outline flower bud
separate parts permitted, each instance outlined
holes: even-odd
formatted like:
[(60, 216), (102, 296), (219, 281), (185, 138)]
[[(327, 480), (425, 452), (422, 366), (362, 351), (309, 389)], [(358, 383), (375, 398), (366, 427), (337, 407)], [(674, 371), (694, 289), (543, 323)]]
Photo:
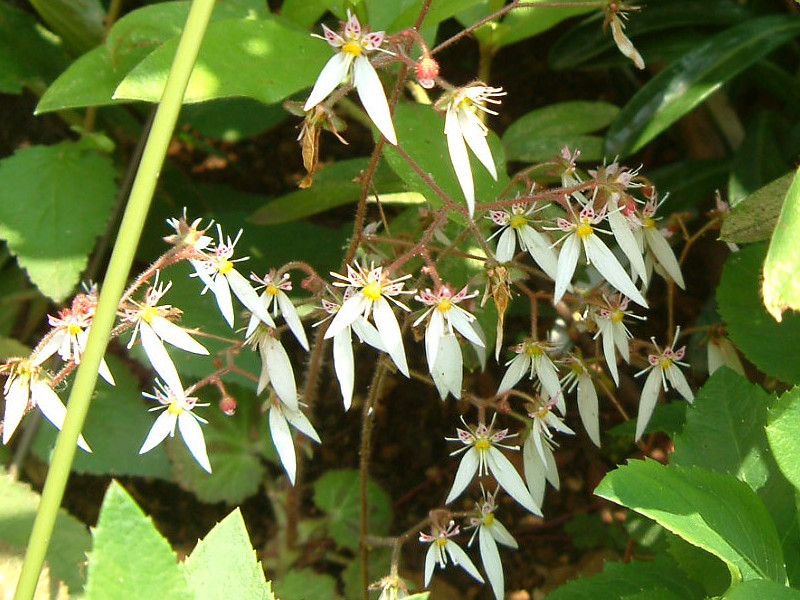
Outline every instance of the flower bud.
[(237, 403), (233, 397), (225, 395), (219, 402), (219, 409), (227, 416), (232, 416), (236, 413)]
[(433, 88), (435, 84), (435, 80), (439, 73), (439, 66), (436, 60), (429, 56), (425, 56), (416, 63), (415, 72), (417, 80), (423, 88), (429, 89)]

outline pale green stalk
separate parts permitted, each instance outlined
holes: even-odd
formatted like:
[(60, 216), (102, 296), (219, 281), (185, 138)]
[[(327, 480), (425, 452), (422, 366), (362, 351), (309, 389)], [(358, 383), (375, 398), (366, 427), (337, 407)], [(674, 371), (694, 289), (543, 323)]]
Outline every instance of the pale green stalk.
[(118, 304), (124, 289), (158, 178), (179, 113), (184, 95), (214, 4), (214, 0), (193, 0), (187, 20), (142, 156), (105, 277), (86, 347), (69, 397), (67, 414), (56, 444), (26, 553), (14, 600), (31, 600), (41, 571), (74, 457), (79, 434), (83, 426), (97, 378), (99, 365), (104, 354), (115, 319)]

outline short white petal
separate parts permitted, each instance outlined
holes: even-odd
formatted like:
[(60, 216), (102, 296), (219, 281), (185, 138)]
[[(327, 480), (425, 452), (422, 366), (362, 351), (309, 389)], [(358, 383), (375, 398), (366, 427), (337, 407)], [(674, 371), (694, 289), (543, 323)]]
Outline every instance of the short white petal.
[(351, 326), (353, 331), (356, 333), (362, 343), (365, 343), (382, 352), (386, 352), (386, 349), (377, 330), (374, 325), (362, 317), (361, 317), (354, 320)]
[(468, 154), (466, 145), (458, 124), (458, 118), (454, 111), (448, 111), (446, 115), (445, 130), (450, 158), (459, 184), (464, 194), (469, 211), (471, 217), (473, 213), (475, 199), (474, 194), (474, 186)]
[(361, 293), (357, 293), (345, 301), (341, 307), (336, 313), (325, 334), (325, 339), (331, 339), (347, 327), (351, 326), (355, 320), (362, 316), (366, 307), (368, 301)]
[(243, 305), (253, 314), (257, 316), (261, 321), (274, 328), (275, 324), (264, 305), (259, 299), (257, 292), (253, 289), (248, 280), (237, 271), (231, 268), (225, 275), (232, 291)]
[(644, 229), (644, 234), (648, 244), (658, 262), (681, 289), (685, 289), (685, 284), (682, 275), (680, 266), (670, 246), (662, 234), (654, 227), (649, 227)]
[(29, 396), (28, 386), (20, 379), (16, 379), (9, 387), (5, 399), (5, 409), (3, 423), (2, 442), (5, 446), (15, 431), (25, 413), (28, 404)]
[(497, 173), (493, 158), (487, 140), (487, 132), (481, 127), (481, 123), (477, 115), (469, 110), (459, 110), (458, 115), (461, 132), (467, 144), (495, 181), (497, 180)]
[(570, 285), (577, 263), (580, 251), (580, 242), (576, 234), (568, 234), (559, 255), (555, 283), (555, 288), (553, 302), (555, 305), (559, 302)]
[(401, 331), (394, 313), (391, 307), (386, 299), (382, 297), (373, 303), (373, 317), (379, 333), (388, 353), (400, 371), (404, 376), (409, 377), (409, 373), (403, 343)]
[(496, 260), (500, 263), (505, 263), (512, 260), (516, 249), (516, 236), (514, 230), (508, 227), (501, 234), (497, 243), (497, 248), (495, 256)]
[(463, 549), (453, 541), (449, 539), (446, 542), (445, 549), (455, 565), (460, 567), (471, 576), (479, 582), (484, 583), (484, 580), (477, 568)]
[(516, 549), (518, 545), (516, 541), (504, 525), (500, 521), (495, 518), (492, 523), (488, 528), (489, 532), (496, 541), (508, 547)]
[(614, 255), (596, 234), (591, 234), (585, 240), (588, 258), (598, 271), (611, 285), (633, 301), (645, 308), (649, 306), (628, 275), (619, 263)]
[(667, 378), (672, 385), (688, 402), (692, 403), (694, 399), (694, 395), (683, 373), (678, 366), (671, 364), (665, 371)]
[[(32, 385), (31, 392), (31, 398), (45, 418), (59, 430), (62, 429), (67, 410), (57, 395), (47, 382), (38, 381)], [(77, 445), (87, 452), (91, 453), (91, 450), (82, 435), (79, 435)]]
[(149, 361), (156, 372), (159, 376), (169, 388), (177, 393), (183, 391), (183, 386), (173, 362), (166, 350), (161, 340), (149, 324), (142, 322), (140, 328), (140, 335), (142, 346)]
[(424, 587), (428, 587), (437, 561), (436, 558), (437, 551), (435, 547), (435, 543), (431, 543), (426, 554), (424, 576)]
[(397, 140), (387, 100), (379, 77), (366, 56), (362, 54), (355, 58), (353, 65), (353, 82), (363, 105), (370, 118), (381, 133), (392, 144), (397, 146)]
[(209, 353), (207, 349), (193, 338), (187, 331), (170, 321), (160, 316), (154, 316), (151, 322), (151, 325), (156, 334), (163, 340), (170, 344), (187, 352), (202, 355), (208, 355)]
[(541, 510), (534, 501), (524, 482), (510, 461), (497, 448), (491, 447), (488, 451), (486, 460), (490, 470), (501, 487), (516, 501), (529, 511), (539, 516), (543, 516)]
[(288, 356), (285, 350), (278, 340), (270, 338), (265, 341), (264, 346), (265, 358), (267, 369), (272, 386), (281, 401), (293, 410), (298, 410), (297, 390), (292, 366)]
[(631, 266), (638, 277), (646, 282), (647, 272), (641, 251), (626, 218), (617, 208), (616, 201), (609, 208), (608, 220), (613, 234), (620, 248), (629, 261)]
[(501, 382), (497, 391), (497, 395), (502, 394), (512, 389), (529, 371), (531, 364), (531, 359), (524, 352), (517, 355), (511, 362)]
[(635, 442), (639, 440), (643, 434), (656, 405), (661, 387), (661, 378), (660, 367), (657, 366), (652, 368), (648, 374), (642, 390), (640, 399), (635, 438)]
[[(214, 283), (212, 273), (207, 264), (201, 261), (197, 261), (191, 260), (190, 262), (195, 270), (195, 272), (207, 288), (213, 289)], [(206, 293), (204, 289), (202, 293)]]
[(164, 410), (158, 417), (154, 423), (148, 435), (139, 451), (139, 454), (144, 454), (159, 444), (169, 436), (174, 434), (174, 431), (177, 420), (176, 416)]
[(470, 322), (466, 312), (455, 307), (449, 312), (450, 322), (455, 329), (457, 331), (466, 339), (474, 345), (485, 346), (484, 342), (473, 327), (474, 320)]
[(444, 504), (448, 504), (457, 498), (467, 487), (471, 482), (478, 468), (479, 462), (478, 452), (473, 448), (471, 448), (463, 454), (455, 476), (453, 485)]
[(485, 526), (480, 526), (479, 531), (479, 545), (483, 566), (492, 589), (497, 600), (504, 600), (504, 577), (502, 564), (496, 542)]
[(211, 281), (210, 288), (214, 294), (218, 306), (223, 317), (231, 328), (234, 324), (234, 315), (232, 301), (230, 293), (230, 289), (227, 278), (217, 273)]
[(207, 453), (205, 442), (201, 427), (197, 420), (191, 412), (184, 409), (178, 417), (178, 427), (185, 444), (196, 461), (206, 472), (211, 473), (212, 471)]
[(614, 342), (621, 357), (626, 363), (630, 363), (629, 339), (624, 323), (611, 323), (611, 328), (613, 335)]
[(546, 274), (554, 280), (556, 279), (558, 271), (558, 256), (551, 246), (551, 243), (539, 232), (529, 226), (524, 226), (521, 231), (529, 253), (533, 259)]
[(351, 405), (354, 387), (354, 358), (352, 346), (351, 331), (348, 327), (333, 337), (333, 346), (334, 368), (339, 383), (345, 410), (348, 411)]
[(270, 433), (282, 464), (292, 485), (294, 485), (296, 474), (296, 456), (291, 433), (288, 424), (279, 408), (273, 407), (269, 413), (269, 421)]
[(331, 57), (321, 71), (309, 96), (302, 110), (307, 111), (324, 100), (343, 80), (346, 76), (349, 70), (352, 59), (352, 54), (342, 52), (338, 52)]
[(284, 410), (284, 415), (287, 421), (296, 429), (302, 433), (307, 437), (317, 443), (321, 443), (320, 437), (310, 421), (301, 410), (294, 411), (287, 409)]
[(280, 310), (289, 328), (303, 348), (307, 351), (309, 350), (309, 344), (303, 327), (296, 310), (292, 302), (284, 292), (279, 291), (277, 295), (277, 299)]
[[(253, 314), (251, 314), (245, 334), (244, 338), (246, 339), (250, 337), (256, 330), (260, 322), (260, 320)], [(260, 297), (261, 300), (264, 300), (267, 295), (265, 292)]]
[(600, 439), (599, 421), (598, 400), (597, 394), (591, 378), (587, 376), (579, 376), (577, 392), (577, 398), (579, 413), (585, 429), (592, 442), (599, 447), (601, 446)]
[(115, 385), (115, 381), (110, 371), (104, 358), (102, 358), (100, 364), (98, 368), (98, 373), (109, 385), (113, 386)]

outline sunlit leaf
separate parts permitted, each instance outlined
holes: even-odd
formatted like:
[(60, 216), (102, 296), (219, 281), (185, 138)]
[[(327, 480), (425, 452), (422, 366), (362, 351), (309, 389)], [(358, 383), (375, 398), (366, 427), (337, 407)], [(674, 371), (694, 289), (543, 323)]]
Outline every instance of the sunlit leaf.
[(800, 170), (793, 180), (784, 200), (778, 220), (771, 238), (764, 266), (764, 279), (762, 289), (765, 306), (771, 315), (780, 323), (786, 310), (797, 311), (800, 307), (800, 281), (796, 275), (800, 270), (800, 247), (797, 242), (800, 231)]
[(723, 222), (719, 238), (723, 241), (735, 243), (747, 243), (768, 240), (772, 235), (778, 220), (786, 195), (795, 176), (795, 172), (789, 172), (760, 188), (740, 201)]

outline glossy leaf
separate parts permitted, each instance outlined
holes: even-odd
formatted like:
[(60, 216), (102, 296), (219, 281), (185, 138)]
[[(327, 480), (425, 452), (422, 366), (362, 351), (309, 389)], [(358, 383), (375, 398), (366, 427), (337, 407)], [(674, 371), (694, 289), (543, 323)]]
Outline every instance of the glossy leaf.
[(698, 105), (721, 86), (755, 62), (800, 33), (800, 21), (789, 16), (779, 15), (748, 20), (715, 36), (669, 65), (638, 91), (623, 109), (609, 129), (606, 138), (605, 150), (608, 155), (626, 156), (638, 150)]
[(764, 266), (762, 291), (765, 305), (768, 311), (778, 322), (782, 321), (785, 311), (789, 310), (793, 311), (793, 316), (798, 317), (796, 313), (800, 308), (800, 281), (796, 275), (800, 270), (800, 247), (797, 242), (800, 234), (800, 171), (797, 171), (784, 200), (778, 220), (771, 238)]
[(782, 395), (769, 414), (769, 424), (766, 430), (767, 437), (772, 451), (782, 474), (800, 491), (800, 387), (795, 387)]
[(787, 383), (800, 382), (800, 346), (796, 343), (800, 336), (800, 315), (792, 313), (786, 314), (782, 322), (778, 324), (763, 306), (760, 289), (761, 269), (767, 251), (763, 243), (745, 248), (729, 256), (724, 267), (716, 295), (720, 315), (726, 323), (728, 335), (747, 359), (765, 373)]
[(778, 220), (786, 195), (795, 176), (795, 172), (790, 172), (765, 185), (743, 199), (733, 208), (722, 224), (719, 239), (726, 242), (737, 243), (747, 243), (768, 240), (772, 235)]
[[(491, 45), (497, 48), (501, 48), (535, 36), (551, 29), (566, 19), (596, 10), (596, 5), (590, 0), (579, 0), (572, 6), (553, 6), (541, 8), (532, 7), (522, 8), (512, 11), (499, 23), (492, 26)], [(578, 5), (585, 2), (587, 6), (583, 7)]]
[(46, 295), (56, 301), (62, 301), (68, 297), (77, 284), (97, 237), (103, 234), (116, 197), (116, 171), (109, 157), (83, 148), (80, 143), (63, 142), (54, 146), (33, 146), (19, 150), (12, 156), (0, 161), (0, 235), (34, 284)]
[(667, 529), (723, 560), (745, 580), (766, 578), (783, 584), (786, 576), (780, 542), (773, 522), (760, 499), (747, 485), (728, 475), (719, 474), (697, 467), (667, 467), (651, 460), (643, 461), (631, 461), (608, 474), (594, 492), (599, 496), (618, 503), (654, 520)]
[[(311, 87), (331, 54), (331, 49), (327, 44), (277, 17), (271, 16), (262, 20), (242, 19), (230, 19), (209, 23), (183, 102), (190, 103), (225, 97), (249, 97), (268, 104), (274, 104), (299, 91)], [(177, 39), (173, 38), (142, 60), (124, 79), (114, 93), (114, 98), (155, 102), (160, 100), (166, 79), (177, 45)]]
[(753, 580), (740, 583), (732, 587), (729, 592), (724, 595), (721, 600), (800, 600), (800, 590), (792, 588), (767, 580)]
[(104, 28), (103, 23), (105, 12), (100, 0), (31, 0), (31, 3), (40, 17), (63, 41), (72, 54), (81, 54), (98, 44), (102, 39)]

